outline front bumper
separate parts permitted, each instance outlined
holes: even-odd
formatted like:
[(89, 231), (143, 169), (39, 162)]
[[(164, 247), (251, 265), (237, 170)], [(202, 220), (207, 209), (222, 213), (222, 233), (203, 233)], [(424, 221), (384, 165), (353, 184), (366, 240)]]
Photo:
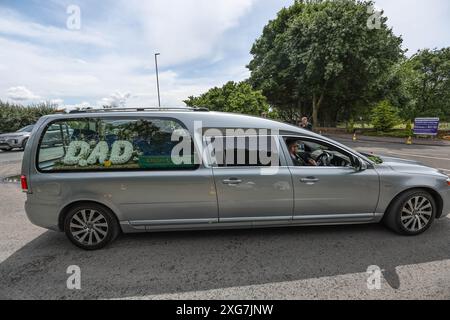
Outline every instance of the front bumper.
[(0, 138), (0, 148), (18, 148), (22, 147), (22, 145), (24, 138)]

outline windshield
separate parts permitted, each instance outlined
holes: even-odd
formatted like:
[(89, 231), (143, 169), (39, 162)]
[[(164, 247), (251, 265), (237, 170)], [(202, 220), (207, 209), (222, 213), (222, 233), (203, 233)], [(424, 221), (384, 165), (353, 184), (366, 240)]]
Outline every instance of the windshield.
[(18, 132), (30, 132), (32, 131), (34, 126), (32, 125), (28, 125), (30, 126), (27, 126), (17, 131)]
[[(368, 157), (368, 155), (364, 153), (359, 152), (356, 150), (342, 144), (334, 140), (330, 139), (328, 139), (329, 141), (330, 142), (337, 146), (352, 152), (353, 153), (358, 156), (372, 164), (378, 164), (370, 157)], [(370, 156), (372, 156), (371, 154)]]

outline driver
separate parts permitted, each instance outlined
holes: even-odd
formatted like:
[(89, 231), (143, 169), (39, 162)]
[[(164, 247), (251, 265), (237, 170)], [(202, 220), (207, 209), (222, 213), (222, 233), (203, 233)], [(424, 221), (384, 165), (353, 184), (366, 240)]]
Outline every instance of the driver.
[(293, 161), (295, 166), (318, 166), (317, 162), (311, 157), (308, 153), (299, 151), (299, 146), (298, 142), (294, 140), (289, 140), (291, 141), (287, 141), (287, 144), (290, 156)]

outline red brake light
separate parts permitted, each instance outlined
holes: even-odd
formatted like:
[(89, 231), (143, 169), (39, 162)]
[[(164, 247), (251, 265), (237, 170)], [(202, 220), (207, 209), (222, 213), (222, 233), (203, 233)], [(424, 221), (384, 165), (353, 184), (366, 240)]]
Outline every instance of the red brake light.
[(21, 187), (23, 192), (28, 192), (28, 186), (27, 179), (25, 175), (22, 175), (21, 178)]
[(450, 179), (447, 180), (447, 185), (450, 186)]

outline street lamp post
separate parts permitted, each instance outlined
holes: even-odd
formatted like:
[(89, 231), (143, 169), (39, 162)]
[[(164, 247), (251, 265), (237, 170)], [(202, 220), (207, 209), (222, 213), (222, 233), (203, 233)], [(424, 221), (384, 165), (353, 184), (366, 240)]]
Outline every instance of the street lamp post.
[(161, 107), (160, 90), (159, 82), (159, 78), (158, 63), (157, 57), (161, 54), (159, 53), (155, 53), (155, 61), (156, 71), (157, 85), (158, 101), (158, 105), (160, 109)]

